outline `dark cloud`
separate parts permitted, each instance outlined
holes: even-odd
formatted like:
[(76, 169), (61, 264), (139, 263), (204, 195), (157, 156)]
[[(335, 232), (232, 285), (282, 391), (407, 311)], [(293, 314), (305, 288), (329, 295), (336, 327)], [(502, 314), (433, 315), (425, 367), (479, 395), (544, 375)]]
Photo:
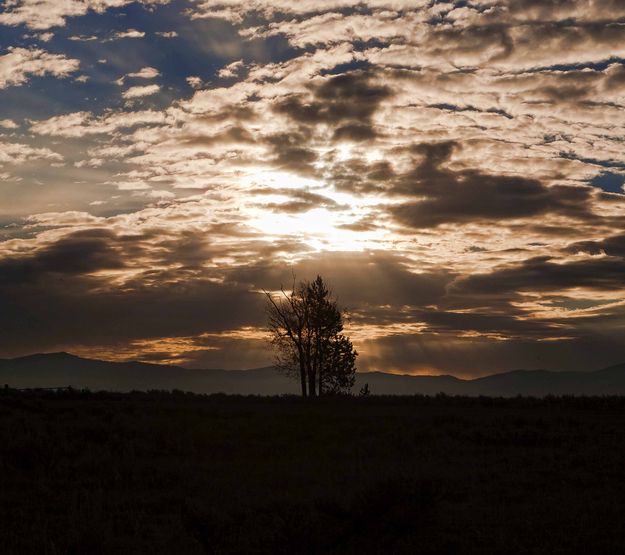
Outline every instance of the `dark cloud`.
[(625, 234), (620, 234), (598, 241), (583, 241), (574, 243), (565, 249), (565, 252), (572, 253), (572, 254), (583, 253), (594, 255), (600, 255), (604, 254), (613, 257), (617, 257), (625, 259)]
[(512, 266), (498, 269), (486, 274), (476, 274), (457, 280), (450, 289), (455, 293), (465, 295), (491, 295), (501, 293), (508, 293), (512, 294), (524, 291), (545, 292), (576, 288), (586, 288), (604, 291), (619, 291), (624, 288), (625, 264), (623, 260), (611, 258), (586, 259), (562, 264), (551, 257), (535, 257)]
[(498, 5), (506, 8), (513, 17), (520, 17), (524, 19), (542, 21), (556, 19), (566, 19), (569, 15), (585, 16), (581, 19), (600, 20), (605, 20), (607, 14), (623, 16), (625, 11), (621, 0), (515, 0), (515, 2), (499, 1)]
[[(189, 236), (152, 243), (143, 243), (145, 236), (116, 235), (111, 231), (92, 229), (72, 233), (52, 244), (25, 255), (0, 261), (0, 304), (3, 308), (0, 318), (0, 350), (9, 353), (58, 348), (69, 345), (99, 345), (155, 337), (191, 335), (209, 331), (217, 332), (247, 325), (261, 325), (263, 316), (262, 299), (247, 288), (218, 282), (210, 272), (202, 272), (199, 260), (204, 254), (191, 254), (202, 245), (198, 237)], [(131, 271), (136, 273), (122, 284), (97, 272), (109, 270)], [(148, 266), (137, 274), (137, 261), (149, 253), (152, 257)], [(159, 256), (168, 267), (157, 269), (152, 260)]]
[(444, 167), (459, 144), (455, 142), (416, 145), (412, 150), (422, 157), (415, 169), (396, 180), (393, 191), (397, 194), (419, 197), (419, 200), (406, 202), (390, 210), (399, 223), (414, 228), (435, 227), (442, 224), (458, 224), (478, 222), (488, 222), (532, 217), (544, 214), (560, 214), (574, 219), (591, 220), (595, 217), (588, 207), (593, 194), (589, 187), (561, 186), (547, 187), (537, 180), (514, 176), (492, 175), (476, 170), (453, 171)]
[(459, 112), (473, 112), (489, 114), (494, 114), (502, 116), (508, 119), (513, 119), (513, 116), (504, 110), (496, 108), (481, 109), (473, 106), (460, 106), (452, 104), (444, 103), (440, 103), (436, 104), (431, 104), (426, 107), (431, 108), (437, 109), (442, 111)]
[(392, 184), (397, 177), (397, 174), (389, 160), (382, 160), (370, 162), (360, 157), (352, 157), (346, 160), (336, 160), (336, 151), (332, 151), (325, 161), (325, 167), (323, 175), (326, 180), (333, 185), (336, 190), (358, 195), (379, 194), (384, 195), (392, 192)]
[(351, 252), (334, 252), (308, 257), (292, 265), (278, 265), (271, 260), (231, 270), (228, 274), (228, 281), (255, 288), (277, 290), (281, 284), (290, 287), (294, 273), (298, 279), (313, 279), (318, 273), (327, 279), (344, 305), (352, 309), (366, 305), (372, 307), (388, 305), (400, 308), (404, 306), (424, 306), (437, 304), (444, 295), (446, 286), (453, 277), (444, 270), (416, 273), (409, 270), (409, 260), (395, 254), (382, 252), (357, 253)]
[(620, 90), (625, 88), (625, 66), (621, 64), (615, 64), (610, 67), (608, 72), (608, 76), (605, 82), (606, 89), (611, 90)]
[(286, 196), (289, 200), (283, 202), (262, 204), (263, 207), (277, 212), (290, 213), (299, 213), (308, 211), (317, 208), (325, 208), (331, 210), (345, 209), (346, 206), (338, 204), (336, 201), (326, 196), (306, 190), (298, 189), (274, 188), (260, 188), (253, 191), (256, 195), (275, 195)]
[(458, 33), (453, 27), (445, 26), (435, 26), (430, 36), (428, 47), (433, 57), (444, 57), (449, 55), (451, 50), (462, 51), (463, 57), (472, 54), (480, 56), (487, 54), (489, 61), (501, 60), (513, 53), (515, 45), (510, 35), (509, 26), (495, 23), (465, 28), (462, 33)]
[(271, 162), (272, 166), (276, 166), (280, 169), (293, 171), (298, 174), (303, 175), (314, 175), (317, 173), (314, 165), (318, 158), (317, 151), (307, 146), (311, 138), (309, 134), (303, 129), (296, 132), (274, 134), (265, 138), (274, 156)]
[(498, 314), (491, 312), (481, 313), (477, 312), (431, 311), (419, 313), (418, 319), (428, 324), (428, 331), (433, 332), (444, 332), (455, 335), (460, 335), (466, 332), (476, 332), (482, 335), (492, 335), (509, 338), (539, 339), (563, 333), (561, 327), (555, 322), (533, 320), (521, 318), (522, 314), (515, 314), (515, 310), (511, 309), (505, 314)]
[(48, 279), (45, 284), (21, 284), (2, 288), (0, 299), (3, 307), (0, 346), (3, 352), (13, 353), (23, 351), (53, 349), (69, 345), (90, 345), (124, 343), (139, 339), (182, 336), (236, 329), (242, 326), (263, 324), (263, 310), (261, 297), (243, 288), (222, 285), (207, 279), (186, 279), (185, 274), (145, 275), (140, 287), (136, 282), (122, 287), (110, 287), (106, 280), (86, 279)]
[(354, 124), (349, 124), (343, 125), (337, 128), (334, 133), (334, 139), (339, 140), (350, 140), (356, 142), (364, 141), (372, 139), (378, 136), (378, 134), (371, 124), (352, 123)]
[(123, 250), (127, 242), (126, 238), (119, 238), (109, 231), (98, 229), (73, 232), (52, 244), (41, 248), (26, 255), (11, 257), (0, 260), (0, 283), (17, 283), (35, 281), (50, 273), (61, 275), (75, 275), (86, 274), (105, 269), (118, 269), (124, 267)]
[(290, 96), (278, 102), (274, 108), (276, 112), (286, 115), (296, 122), (309, 125), (325, 123), (335, 126), (335, 139), (348, 139), (357, 141), (366, 140), (374, 137), (376, 133), (371, 124), (371, 118), (382, 102), (393, 94), (389, 86), (374, 84), (370, 73), (360, 71), (329, 78), (320, 85), (313, 89), (312, 98), (302, 95), (296, 95)]

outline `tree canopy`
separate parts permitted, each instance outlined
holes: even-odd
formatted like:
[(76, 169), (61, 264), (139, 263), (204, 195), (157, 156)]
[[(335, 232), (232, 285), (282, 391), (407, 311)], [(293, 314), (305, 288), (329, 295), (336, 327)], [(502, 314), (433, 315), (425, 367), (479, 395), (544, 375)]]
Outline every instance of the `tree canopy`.
[(348, 337), (342, 333), (344, 315), (337, 302), (322, 277), (318, 276), (314, 281), (302, 281), (296, 284), (294, 279), (292, 290), (288, 292), (281, 288), (281, 293), (276, 295), (266, 291), (267, 301), (266, 309), (272, 344), (275, 351), (277, 366), (289, 375), (299, 378), (302, 396), (314, 397), (318, 395), (335, 394), (348, 391), (354, 385), (357, 353)]

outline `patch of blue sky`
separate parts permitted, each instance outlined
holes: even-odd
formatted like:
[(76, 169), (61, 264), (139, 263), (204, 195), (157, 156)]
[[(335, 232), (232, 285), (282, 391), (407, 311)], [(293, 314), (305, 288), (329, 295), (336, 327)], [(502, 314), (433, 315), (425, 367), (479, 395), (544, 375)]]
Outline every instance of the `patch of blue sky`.
[[(137, 3), (100, 13), (90, 12), (83, 16), (67, 19), (67, 26), (53, 28), (54, 37), (47, 42), (40, 41), (34, 33), (23, 27), (1, 27), (2, 45), (4, 52), (11, 46), (36, 47), (80, 61), (80, 69), (69, 77), (31, 76), (26, 84), (0, 90), (1, 117), (40, 119), (75, 111), (87, 111), (97, 114), (109, 109), (120, 110), (134, 107), (160, 109), (169, 105), (174, 99), (190, 97), (193, 91), (186, 78), (197, 75), (206, 87), (223, 85), (226, 81), (218, 76), (219, 68), (241, 59), (246, 64), (263, 64), (288, 60), (302, 52), (291, 47), (285, 37), (246, 38), (239, 35), (236, 27), (221, 18), (192, 19), (184, 12), (189, 2), (176, 0), (168, 4), (149, 9)], [(157, 84), (160, 88), (158, 93), (136, 99), (130, 105), (122, 93), (131, 86)], [(137, 72), (146, 66), (154, 68), (161, 74), (151, 80), (127, 78), (121, 87), (116, 81), (129, 73)], [(141, 38), (120, 38), (116, 35), (132, 29), (144, 34)], [(161, 33), (176, 32), (174, 37), (164, 37)], [(90, 38), (94, 40), (72, 40), (72, 37)], [(86, 76), (86, 81), (75, 81), (78, 76)]]
[(559, 155), (562, 158), (572, 160), (576, 160), (588, 164), (596, 165), (607, 168), (625, 169), (625, 162), (614, 160), (606, 160), (591, 158), (583, 157), (579, 156), (572, 152), (560, 152)]
[(367, 60), (357, 60), (355, 59), (350, 62), (339, 64), (331, 68), (319, 71), (321, 75), (336, 75), (355, 71), (360, 70), (364, 70), (369, 68), (373, 65)]
[(609, 67), (610, 65), (617, 64), (625, 65), (625, 58), (615, 57), (611, 57), (604, 60), (593, 62), (584, 62), (565, 64), (557, 64), (549, 66), (543, 66), (525, 70), (516, 73), (532, 73), (550, 71), (567, 72), (574, 71), (578, 71), (586, 69), (590, 69), (596, 71), (603, 71)]
[(604, 172), (591, 180), (591, 184), (595, 187), (602, 189), (604, 192), (624, 194), (623, 187), (625, 183), (625, 177), (624, 175), (611, 172)]
[(6, 53), (10, 47), (28, 47), (37, 44), (43, 44), (43, 42), (38, 40), (33, 37), (33, 33), (22, 27), (15, 27), (0, 25), (0, 55), (6, 54)]

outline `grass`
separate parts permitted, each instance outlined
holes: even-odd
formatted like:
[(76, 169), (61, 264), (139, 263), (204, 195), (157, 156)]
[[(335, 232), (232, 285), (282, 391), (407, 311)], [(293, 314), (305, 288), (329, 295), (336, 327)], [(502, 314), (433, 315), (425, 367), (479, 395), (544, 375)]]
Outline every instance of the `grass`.
[(0, 554), (219, 553), (510, 553), (625, 553), (625, 398), (474, 399), (449, 397), (341, 398), (307, 402), (302, 399), (190, 395), (179, 393), (0, 392)]

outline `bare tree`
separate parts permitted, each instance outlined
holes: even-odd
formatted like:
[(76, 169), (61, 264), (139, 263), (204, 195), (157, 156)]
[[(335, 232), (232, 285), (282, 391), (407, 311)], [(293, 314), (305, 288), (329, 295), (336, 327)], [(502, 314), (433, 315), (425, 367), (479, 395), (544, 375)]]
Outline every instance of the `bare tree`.
[(294, 277), (292, 290), (289, 294), (281, 286), (281, 294), (275, 297), (269, 292), (264, 291), (268, 300), (266, 308), (269, 328), (272, 335), (272, 343), (276, 357), (276, 366), (289, 375), (299, 375), (302, 397), (308, 396), (306, 358), (308, 338), (308, 323), (309, 319), (307, 303), (305, 301), (305, 288), (301, 283), (296, 289)]
[(266, 292), (268, 322), (276, 357), (276, 365), (286, 373), (300, 380), (302, 396), (313, 396), (349, 390), (353, 385), (357, 352), (353, 348), (351, 341), (343, 334), (343, 315), (322, 277), (318, 276), (313, 282), (304, 281), (296, 285), (294, 280), (290, 293), (281, 288), (280, 294), (276, 295)]

